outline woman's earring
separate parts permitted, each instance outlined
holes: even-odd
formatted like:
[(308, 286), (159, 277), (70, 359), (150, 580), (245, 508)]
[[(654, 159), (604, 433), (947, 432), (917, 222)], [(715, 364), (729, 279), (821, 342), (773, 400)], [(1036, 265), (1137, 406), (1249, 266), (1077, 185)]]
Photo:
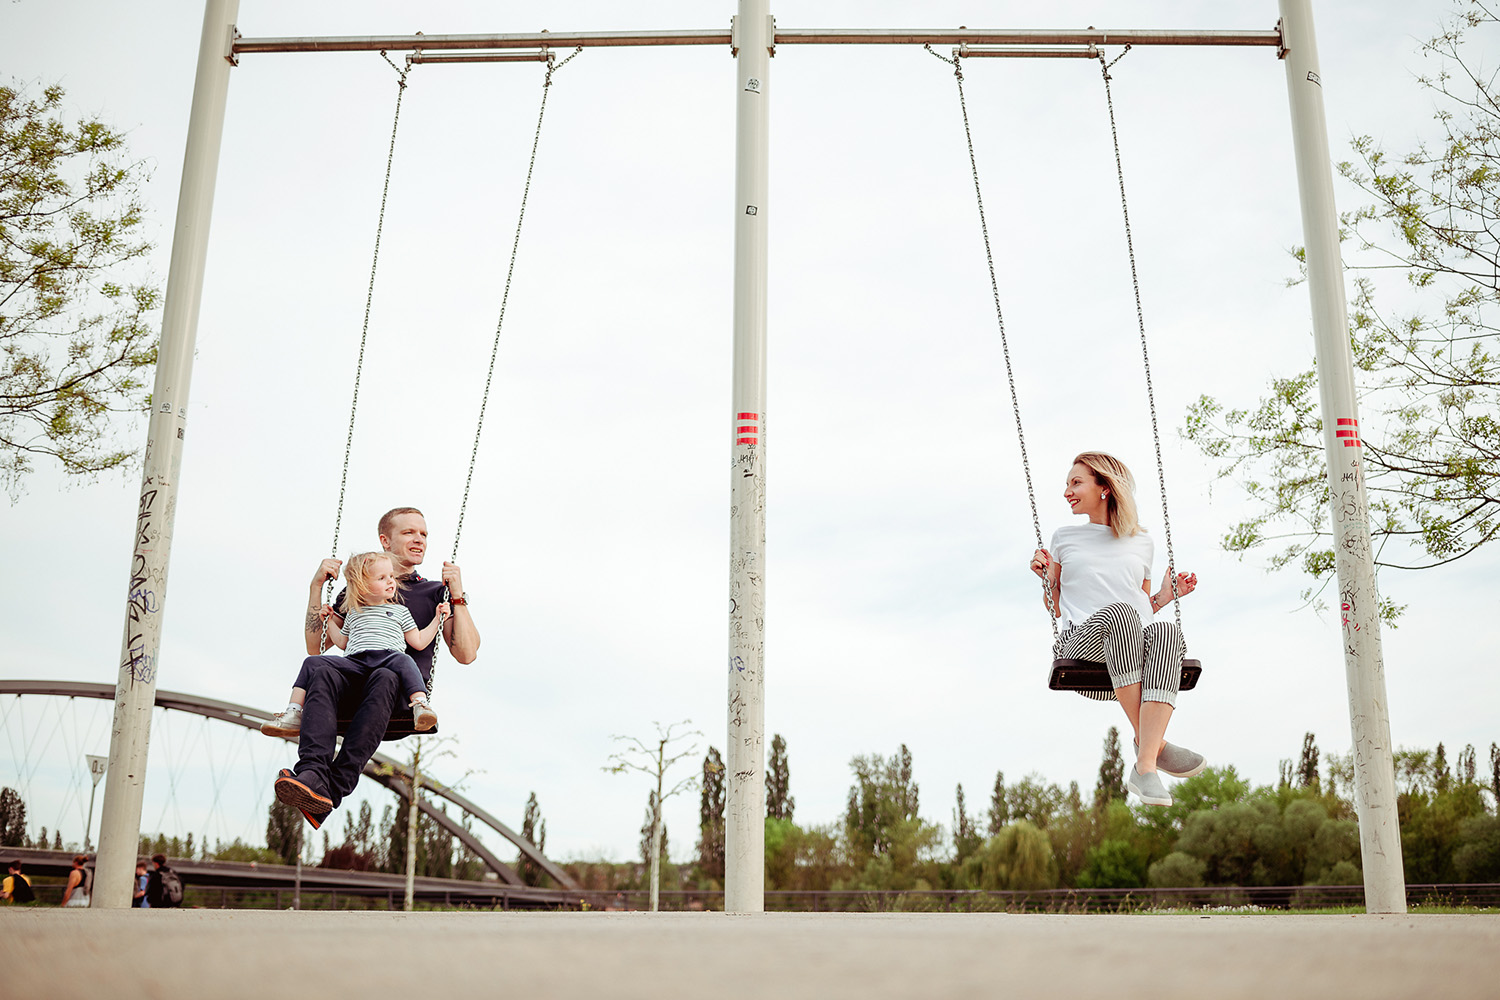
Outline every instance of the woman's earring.
[(1101, 492), (1100, 496), (1101, 500), (1105, 500), (1107, 496), (1106, 493), (1102, 492)]

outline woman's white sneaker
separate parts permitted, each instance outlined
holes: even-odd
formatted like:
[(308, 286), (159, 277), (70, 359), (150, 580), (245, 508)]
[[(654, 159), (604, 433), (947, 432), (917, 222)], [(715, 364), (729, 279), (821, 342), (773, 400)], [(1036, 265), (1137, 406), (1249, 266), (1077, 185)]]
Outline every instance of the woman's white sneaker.
[(300, 725), (303, 712), (301, 706), (289, 705), (286, 709), (261, 726), (261, 732), (266, 735), (275, 737), (294, 738), (300, 736)]

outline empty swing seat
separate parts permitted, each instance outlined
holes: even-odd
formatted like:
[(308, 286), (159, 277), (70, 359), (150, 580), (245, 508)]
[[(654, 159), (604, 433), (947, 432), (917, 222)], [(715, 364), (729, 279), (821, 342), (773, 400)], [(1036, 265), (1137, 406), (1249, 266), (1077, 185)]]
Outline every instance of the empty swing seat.
[[(1058, 658), (1054, 660), (1049, 680), (1049, 688), (1053, 690), (1068, 691), (1106, 692), (1114, 690), (1106, 665), (1101, 662), (1068, 658)], [(1195, 659), (1183, 659), (1182, 672), (1179, 690), (1186, 691), (1195, 687), (1202, 671), (1201, 662)]]

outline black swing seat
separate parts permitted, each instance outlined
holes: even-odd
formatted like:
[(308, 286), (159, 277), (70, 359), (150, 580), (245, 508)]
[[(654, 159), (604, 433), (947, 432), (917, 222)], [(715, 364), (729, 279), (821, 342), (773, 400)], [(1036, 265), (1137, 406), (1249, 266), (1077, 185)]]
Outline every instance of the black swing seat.
[[(435, 735), (438, 731), (438, 725), (419, 734), (414, 728), (412, 712), (408, 706), (398, 706), (391, 716), (382, 741), (395, 741), (414, 735)], [(340, 737), (345, 737), (364, 690), (360, 689), (345, 693), (338, 706), (337, 719), (337, 730)]]
[[(1058, 658), (1053, 661), (1049, 684), (1051, 690), (1102, 692), (1112, 691), (1113, 687), (1107, 668), (1102, 662), (1068, 658)], [(1183, 659), (1182, 672), (1179, 690), (1186, 691), (1195, 687), (1202, 671), (1201, 662), (1195, 659)]]

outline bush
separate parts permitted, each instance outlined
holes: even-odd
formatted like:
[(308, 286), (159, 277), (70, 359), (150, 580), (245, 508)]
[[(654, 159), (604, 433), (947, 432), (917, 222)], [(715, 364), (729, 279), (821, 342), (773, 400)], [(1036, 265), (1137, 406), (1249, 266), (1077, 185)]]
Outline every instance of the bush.
[(1148, 885), (1154, 888), (1190, 887), (1200, 887), (1205, 884), (1204, 877), (1207, 866), (1204, 861), (1181, 852), (1174, 852), (1150, 866), (1148, 872)]

